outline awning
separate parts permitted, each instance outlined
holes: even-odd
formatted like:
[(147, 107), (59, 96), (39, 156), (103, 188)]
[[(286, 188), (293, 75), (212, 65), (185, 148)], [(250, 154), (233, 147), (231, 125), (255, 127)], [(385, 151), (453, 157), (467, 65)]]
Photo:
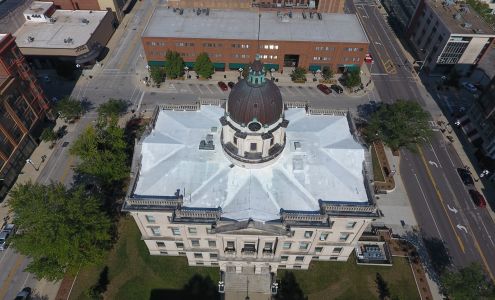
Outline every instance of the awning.
[(279, 65), (277, 64), (264, 64), (264, 68), (269, 71), (272, 69), (276, 70), (277, 72), (279, 68)]
[(360, 69), (360, 67), (358, 65), (354, 64), (345, 64), (344, 67), (345, 68), (349, 71), (355, 71)]
[(225, 69), (225, 63), (213, 63), (215, 69)]
[(167, 64), (166, 61), (148, 61), (148, 65), (151, 67), (155, 66), (162, 67), (166, 65)]
[(234, 70), (239, 70), (237, 69), (242, 68), (244, 69), (246, 64), (242, 63), (229, 63), (229, 69)]
[(189, 69), (194, 68), (195, 62), (184, 62), (184, 65), (189, 68)]
[(309, 67), (309, 71), (313, 72), (317, 72), (315, 71), (320, 70), (321, 72), (322, 68), (320, 65), (310, 65)]

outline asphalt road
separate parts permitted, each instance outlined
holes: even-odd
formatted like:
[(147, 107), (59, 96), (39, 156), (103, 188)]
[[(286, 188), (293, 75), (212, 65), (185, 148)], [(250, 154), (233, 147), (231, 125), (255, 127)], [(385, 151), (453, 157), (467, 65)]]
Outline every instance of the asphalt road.
[[(494, 280), (495, 264), (495, 248), (494, 239), (491, 235), (495, 230), (495, 226), (486, 209), (475, 207), (466, 189), (457, 174), (456, 168), (463, 167), (463, 164), (452, 146), (441, 133), (435, 132), (434, 136), (415, 153), (401, 150), (401, 174), (417, 220), (422, 233), (426, 237), (437, 237), (444, 241), (454, 265), (463, 267), (471, 262), (478, 262), (486, 268), (492, 280)], [(438, 106), (455, 108), (463, 105), (458, 98), (439, 92), (434, 95), (439, 105), (434, 104), (430, 95), (425, 92), (413, 70), (407, 66), (407, 60), (394, 34), (373, 1), (355, 1), (354, 5), (348, 0), (347, 11), (356, 11), (371, 41), (371, 51), (375, 61), (372, 76), (380, 98), (385, 102), (392, 102), (396, 99), (408, 99), (416, 101), (435, 117), (441, 115)]]

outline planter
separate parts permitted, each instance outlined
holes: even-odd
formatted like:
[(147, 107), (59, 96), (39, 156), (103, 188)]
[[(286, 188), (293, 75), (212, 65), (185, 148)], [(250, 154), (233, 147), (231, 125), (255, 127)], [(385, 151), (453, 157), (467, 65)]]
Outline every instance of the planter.
[(293, 80), (294, 83), (306, 83), (306, 80)]

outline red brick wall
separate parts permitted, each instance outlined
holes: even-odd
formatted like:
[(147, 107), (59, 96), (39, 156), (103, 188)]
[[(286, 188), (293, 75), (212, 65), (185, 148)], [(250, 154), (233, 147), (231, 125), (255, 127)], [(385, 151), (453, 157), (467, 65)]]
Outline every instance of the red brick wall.
[(53, 0), (50, 2), (54, 2), (54, 5), (61, 9), (68, 10), (100, 10), (100, 8), (97, 0)]

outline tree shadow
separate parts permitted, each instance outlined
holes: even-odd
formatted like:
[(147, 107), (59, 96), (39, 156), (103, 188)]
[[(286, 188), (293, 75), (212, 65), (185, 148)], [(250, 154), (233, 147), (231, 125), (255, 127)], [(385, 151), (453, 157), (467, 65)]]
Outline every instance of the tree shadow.
[(196, 273), (184, 286), (182, 290), (158, 289), (152, 289), (149, 300), (159, 300), (163, 299), (172, 300), (194, 300), (198, 299), (207, 300), (217, 300), (220, 296), (217, 290), (217, 286), (216, 285), (209, 276), (204, 277)]
[(304, 294), (304, 293), (297, 282), (294, 273), (289, 271), (286, 271), (280, 280), (278, 293), (275, 297), (275, 299), (284, 300), (307, 300), (308, 298)]
[(434, 237), (423, 237), (423, 241), (426, 249), (428, 253), (433, 270), (440, 276), (444, 274), (444, 273), (451, 264), (451, 258), (446, 247), (444, 243), (441, 239)]

